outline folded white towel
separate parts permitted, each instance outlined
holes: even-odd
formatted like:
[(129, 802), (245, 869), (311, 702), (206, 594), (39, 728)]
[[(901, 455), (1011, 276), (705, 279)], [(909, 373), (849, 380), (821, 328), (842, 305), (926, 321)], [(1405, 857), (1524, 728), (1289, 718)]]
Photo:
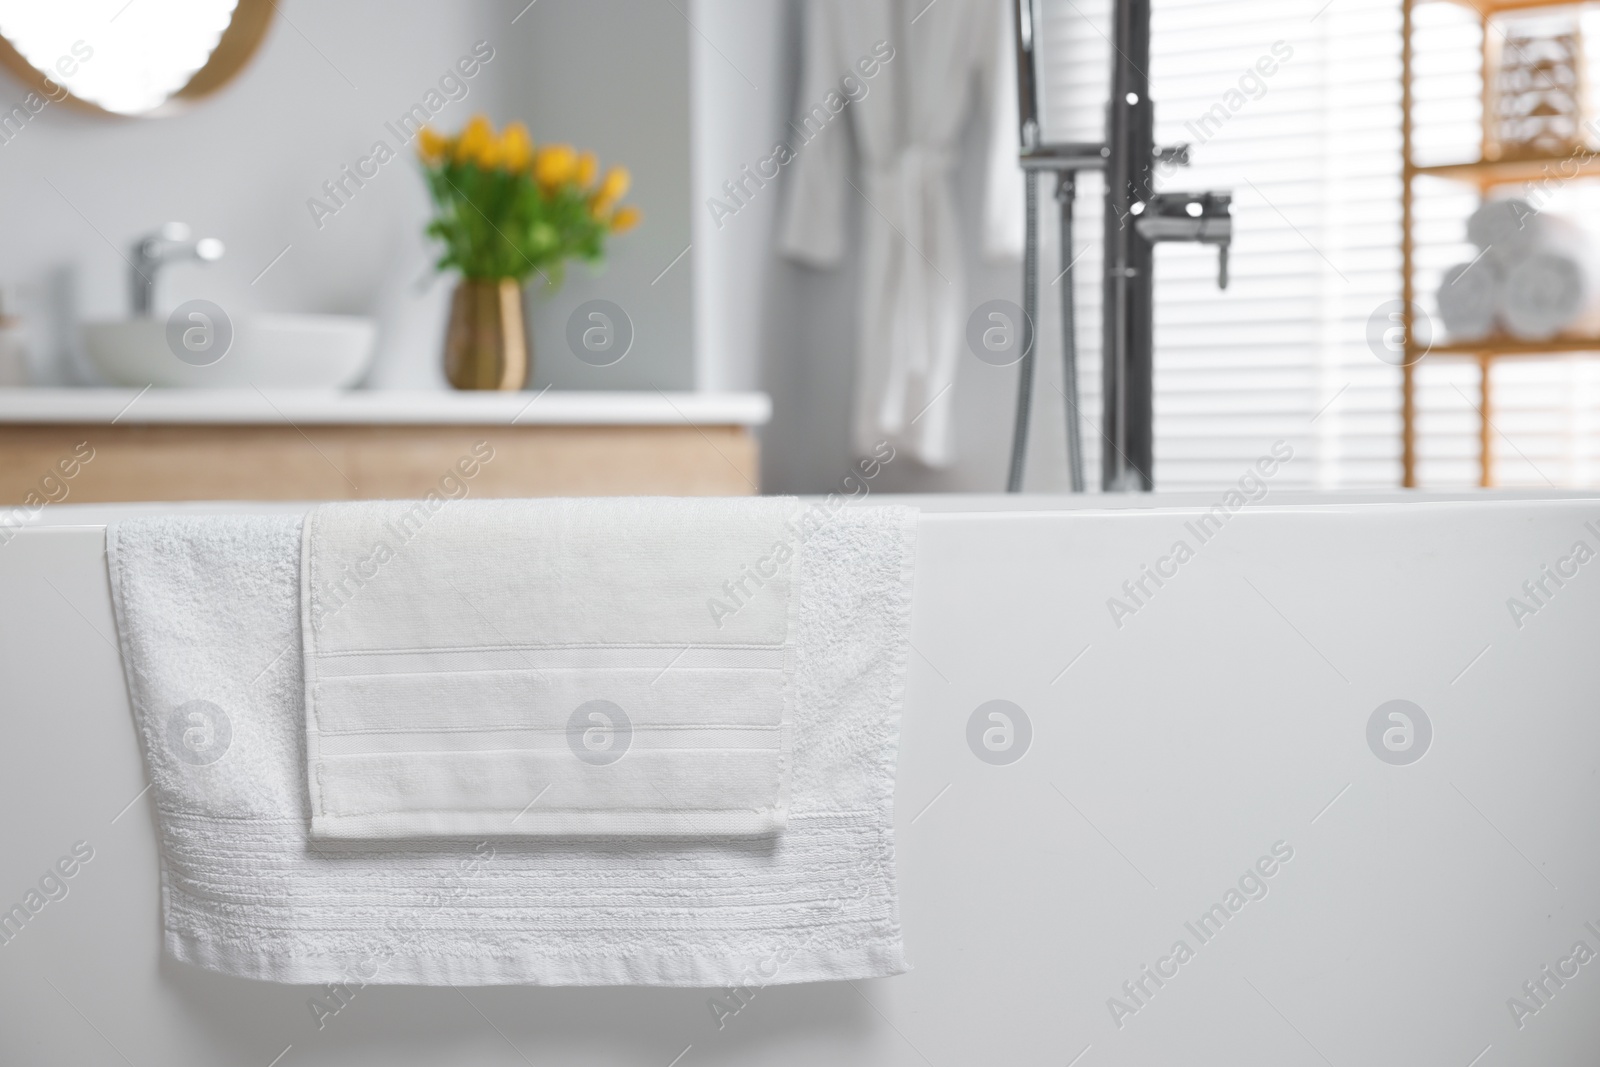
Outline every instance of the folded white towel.
[(1445, 271), (1436, 295), (1436, 303), (1442, 322), (1452, 340), (1478, 340), (1490, 334), (1495, 327), (1501, 299), (1502, 280), (1498, 273), (1498, 267), (1485, 259), (1475, 263), (1458, 264)]
[(791, 581), (798, 500), (771, 497), (748, 499), (637, 498), (472, 501), (433, 510), (426, 501), (324, 504), (309, 515), (304, 526), (301, 607), (306, 696), (308, 772), (314, 838), (570, 834), (758, 834), (781, 830), (786, 816), (793, 642)]
[(876, 977), (904, 971), (895, 884), (891, 806), (908, 634), (914, 512), (899, 508), (808, 508), (799, 516), (795, 597), (792, 768), (787, 822), (781, 834), (724, 838), (572, 837), (340, 842), (311, 841), (300, 623), (301, 519), (277, 517), (176, 517), (120, 522), (107, 535), (115, 607), (135, 719), (152, 781), (161, 846), (166, 947), (177, 959), (243, 977), (290, 982), (730, 985)]

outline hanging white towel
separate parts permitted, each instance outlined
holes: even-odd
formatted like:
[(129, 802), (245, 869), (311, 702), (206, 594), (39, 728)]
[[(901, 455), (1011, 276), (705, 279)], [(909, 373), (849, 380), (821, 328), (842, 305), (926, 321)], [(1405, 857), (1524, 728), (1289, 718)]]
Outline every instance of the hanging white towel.
[(873, 91), (848, 107), (862, 174), (854, 179), (847, 172), (848, 148), (841, 122), (822, 130), (798, 148), (780, 247), (787, 255), (817, 266), (833, 266), (844, 256), (847, 202), (857, 198), (864, 236), (862, 293), (858, 310), (857, 369), (852, 443), (863, 456), (884, 439), (931, 467), (953, 462), (953, 392), (968, 307), (961, 236), (951, 184), (960, 133), (975, 100), (985, 100), (992, 111), (985, 245), (989, 253), (1019, 255), (1022, 242), (1022, 178), (1016, 162), (1017, 126), (1007, 0), (946, 0), (914, 9), (899, 0), (811, 0), (806, 9), (803, 66), (795, 128), (809, 130), (807, 120), (862, 58), (893, 48)]
[(302, 521), (294, 516), (158, 517), (115, 524), (106, 533), (114, 606), (135, 721), (151, 780), (159, 834), (166, 951), (177, 960), (248, 978), (296, 983), (656, 985), (735, 986), (878, 977), (904, 971), (895, 881), (892, 805), (899, 716), (905, 678), (915, 515), (910, 509), (806, 506), (796, 521), (803, 546), (794, 575), (794, 745), (788, 817), (782, 834), (723, 838), (569, 837), (344, 842), (311, 840), (300, 608)]
[(304, 528), (301, 597), (311, 831), (314, 838), (585, 834), (761, 834), (782, 829), (787, 807), (793, 659), (791, 575), (800, 542), (793, 525), (800, 506), (795, 498), (744, 499), (642, 498), (464, 502), (434, 509), (425, 500), (325, 504), (308, 515)]

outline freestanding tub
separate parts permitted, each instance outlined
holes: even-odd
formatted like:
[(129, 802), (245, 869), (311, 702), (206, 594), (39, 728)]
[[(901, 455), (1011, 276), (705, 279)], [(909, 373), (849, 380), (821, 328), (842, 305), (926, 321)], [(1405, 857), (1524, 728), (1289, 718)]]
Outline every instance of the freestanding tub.
[(889, 980), (746, 989), (721, 1022), (707, 1004), (720, 990), (364, 987), (320, 1026), (307, 1001), (326, 991), (224, 978), (161, 958), (156, 841), (115, 643), (100, 525), (110, 516), (154, 508), (47, 507), (34, 525), (0, 545), (0, 652), (5, 694), (0, 752), (0, 909), (45, 884), (41, 907), (0, 945), (0, 1064), (305, 1065), (574, 1064), (705, 1065), (1210, 1064), (1594, 1067), (1600, 1044), (1600, 498), (1513, 495), (1344, 497), (1278, 494), (1230, 512), (1214, 498), (913, 498), (922, 507), (911, 661), (896, 803), (902, 916), (913, 972)]

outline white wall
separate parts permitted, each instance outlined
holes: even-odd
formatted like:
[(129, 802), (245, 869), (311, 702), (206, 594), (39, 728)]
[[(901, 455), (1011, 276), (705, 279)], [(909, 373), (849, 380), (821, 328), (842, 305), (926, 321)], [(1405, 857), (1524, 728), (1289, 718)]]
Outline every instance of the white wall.
[[(261, 51), (236, 81), (186, 114), (155, 120), (118, 120), (50, 105), (0, 150), (0, 203), (6, 239), (0, 245), (0, 282), (23, 286), (38, 357), (48, 359), (71, 341), (63, 316), (119, 317), (127, 313), (125, 250), (135, 236), (171, 219), (226, 242), (227, 255), (215, 265), (172, 267), (158, 297), (166, 307), (193, 296), (212, 299), (236, 316), (267, 310), (377, 314), (382, 332), (373, 385), (441, 385), (440, 350), (449, 286), (430, 271), (432, 253), (422, 236), (428, 200), (408, 146), (318, 228), (305, 202), (380, 139), (399, 145), (384, 125), (416, 103), (479, 40), (495, 50), (460, 102), (447, 102), (434, 121), (451, 130), (482, 109), (499, 122), (525, 117), (537, 139), (577, 141), (632, 167), (646, 224), (616, 243), (608, 271), (597, 281), (581, 266), (557, 297), (532, 296), (537, 384), (687, 387), (692, 381), (687, 277), (648, 282), (687, 242), (687, 26), (668, 4), (625, 17), (622, 3), (542, 0), (517, 18), (525, 3), (512, 0), (344, 0), (335, 4), (283, 0)], [(649, 293), (620, 300), (638, 320), (640, 341), (604, 381), (564, 350), (565, 309), (587, 295)], [(27, 91), (14, 80), (0, 75), (0, 103), (7, 109)]]

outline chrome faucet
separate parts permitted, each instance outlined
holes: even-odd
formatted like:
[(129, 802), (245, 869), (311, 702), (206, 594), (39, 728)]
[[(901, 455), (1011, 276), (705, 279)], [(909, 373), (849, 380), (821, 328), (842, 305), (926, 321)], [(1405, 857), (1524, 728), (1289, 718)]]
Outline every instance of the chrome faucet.
[(132, 248), (130, 281), (132, 308), (135, 317), (147, 318), (153, 314), (155, 282), (160, 269), (167, 264), (183, 260), (215, 261), (224, 254), (224, 245), (216, 237), (192, 240), (190, 228), (182, 223), (166, 223), (157, 231), (137, 239)]

